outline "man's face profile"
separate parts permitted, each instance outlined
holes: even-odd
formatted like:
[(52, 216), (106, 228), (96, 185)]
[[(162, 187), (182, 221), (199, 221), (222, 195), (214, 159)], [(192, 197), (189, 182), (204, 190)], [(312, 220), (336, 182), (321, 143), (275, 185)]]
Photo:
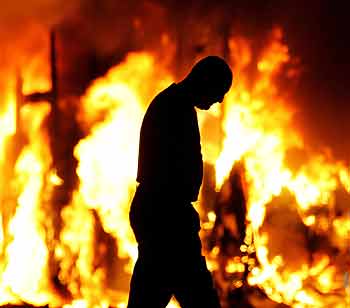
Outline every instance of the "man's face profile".
[(222, 103), (223, 100), (226, 93), (222, 93), (222, 91), (217, 91), (213, 90), (215, 91), (204, 91), (208, 93), (204, 93), (198, 99), (198, 103), (196, 103), (196, 107), (202, 110), (208, 110), (213, 104), (218, 103)]
[(207, 101), (202, 101), (198, 102), (195, 106), (200, 109), (202, 110), (206, 110), (210, 109), (211, 106), (216, 103), (221, 103), (223, 100), (223, 95), (221, 98), (206, 100)]

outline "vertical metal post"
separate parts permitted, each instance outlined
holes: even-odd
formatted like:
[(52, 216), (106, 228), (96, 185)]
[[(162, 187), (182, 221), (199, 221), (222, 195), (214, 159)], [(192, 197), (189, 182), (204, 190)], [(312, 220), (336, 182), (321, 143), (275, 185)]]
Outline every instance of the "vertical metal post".
[(50, 33), (50, 57), (51, 77), (51, 84), (52, 82), (51, 89), (51, 99), (52, 107), (55, 108), (57, 107), (57, 96), (58, 91), (57, 87), (57, 74), (56, 53), (56, 36), (54, 31), (53, 29)]

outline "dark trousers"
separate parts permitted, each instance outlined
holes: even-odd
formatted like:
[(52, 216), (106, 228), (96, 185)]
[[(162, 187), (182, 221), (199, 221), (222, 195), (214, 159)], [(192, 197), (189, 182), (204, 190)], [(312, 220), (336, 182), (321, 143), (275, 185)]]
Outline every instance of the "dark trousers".
[(130, 290), (128, 308), (165, 308), (173, 295), (183, 308), (220, 308), (220, 303), (204, 258), (201, 253), (201, 245), (198, 233), (199, 229), (199, 216), (190, 203), (180, 202), (180, 200), (160, 201), (159, 196), (142, 193), (138, 190), (132, 204), (130, 214), (130, 222), (139, 245), (139, 255), (133, 273), (130, 285)]

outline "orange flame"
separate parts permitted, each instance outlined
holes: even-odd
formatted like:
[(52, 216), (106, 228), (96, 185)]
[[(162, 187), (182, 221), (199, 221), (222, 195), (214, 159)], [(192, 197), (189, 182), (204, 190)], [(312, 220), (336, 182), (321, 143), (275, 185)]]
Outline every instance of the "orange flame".
[[(77, 173), (80, 181), (71, 201), (61, 212), (63, 226), (57, 243), (50, 243), (54, 249), (53, 255), (60, 267), (58, 279), (68, 290), (72, 298), (56, 295), (49, 276), (50, 251), (46, 242), (46, 234), (42, 206), (48, 199), (53, 187), (63, 183), (54, 170), (46, 132), (41, 126), (51, 109), (47, 103), (22, 106), (20, 120), (28, 140), (16, 159), (10, 185), (12, 194), (8, 196), (2, 192), (0, 246), (0, 304), (25, 302), (30, 304), (70, 307), (126, 307), (128, 289), (124, 284), (117, 291), (111, 281), (109, 267), (96, 264), (96, 245), (104, 256), (107, 248), (96, 241), (96, 214), (101, 222), (102, 231), (111, 236), (118, 248), (118, 255), (112, 255), (113, 259), (127, 260), (120, 271), (130, 277), (130, 270), (137, 256), (137, 246), (128, 222), (129, 205), (136, 186), (137, 151), (140, 125), (147, 105), (154, 95), (172, 82), (173, 77), (151, 52), (129, 53), (125, 61), (94, 82), (81, 99), (81, 106), (77, 119), (88, 135), (75, 146), (74, 154), (78, 161)], [(256, 253), (258, 265), (247, 257), (238, 256), (227, 261), (224, 267), (226, 273), (243, 273), (247, 263), (250, 268), (248, 283), (262, 289), (272, 300), (297, 308), (333, 306), (339, 308), (347, 307), (344, 299), (349, 293), (343, 285), (343, 274), (349, 265), (339, 261), (346, 254), (349, 247), (350, 217), (333, 213), (341, 197), (349, 201), (350, 185), (349, 168), (340, 162), (335, 162), (323, 153), (310, 153), (299, 133), (293, 130), (291, 104), (280, 92), (277, 80), (290, 60), (287, 46), (281, 43), (282, 32), (277, 28), (257, 63), (253, 62), (252, 49), (244, 38), (231, 38), (230, 43), (230, 57), (236, 75), (234, 88), (228, 93), (223, 105), (199, 116), (202, 133), (203, 155), (207, 163), (215, 166), (217, 192), (221, 190), (235, 163), (244, 160), (247, 183), (247, 236), (241, 252)], [(282, 199), (278, 206), (280, 210), (292, 209), (300, 219), (299, 226), (315, 233), (330, 234), (329, 242), (340, 251), (336, 258), (326, 250), (309, 253), (311, 261), (301, 255), (298, 264), (292, 264), (285, 250), (272, 252), (273, 236), (269, 232), (267, 218), (272, 202)], [(4, 169), (8, 158), (5, 153), (9, 138), (16, 133), (14, 89), (9, 89), (0, 123), (0, 169)], [(36, 82), (32, 79), (34, 68), (25, 73), (24, 92), (29, 93), (33, 90), (46, 90), (50, 82), (41, 74)], [(220, 268), (218, 261), (220, 250), (216, 245), (209, 255), (209, 265), (214, 270)], [(306, 156), (295, 166), (289, 163), (289, 153), (294, 150), (300, 150)], [(203, 224), (203, 229), (210, 233), (218, 216), (211, 211), (206, 214), (208, 221)], [(256, 70), (256, 81), (246, 71), (253, 65)], [(327, 218), (314, 212), (318, 207), (327, 211)], [(218, 139), (216, 130), (224, 132), (223, 140)], [(14, 208), (13, 214), (6, 213), (5, 207)], [(234, 288), (241, 287), (241, 282), (233, 281)], [(168, 307), (177, 307), (176, 302), (171, 302)]]

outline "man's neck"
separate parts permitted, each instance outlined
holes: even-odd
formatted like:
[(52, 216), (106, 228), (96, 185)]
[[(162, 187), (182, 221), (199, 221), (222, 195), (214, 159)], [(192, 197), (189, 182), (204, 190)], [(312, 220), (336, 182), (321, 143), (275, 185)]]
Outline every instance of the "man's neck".
[(192, 107), (195, 107), (195, 104), (197, 100), (196, 98), (197, 96), (195, 93), (195, 92), (191, 86), (185, 81), (187, 80), (184, 80), (178, 83), (177, 84), (178, 89), (181, 91), (181, 95), (183, 95), (184, 96), (186, 101), (190, 103)]

